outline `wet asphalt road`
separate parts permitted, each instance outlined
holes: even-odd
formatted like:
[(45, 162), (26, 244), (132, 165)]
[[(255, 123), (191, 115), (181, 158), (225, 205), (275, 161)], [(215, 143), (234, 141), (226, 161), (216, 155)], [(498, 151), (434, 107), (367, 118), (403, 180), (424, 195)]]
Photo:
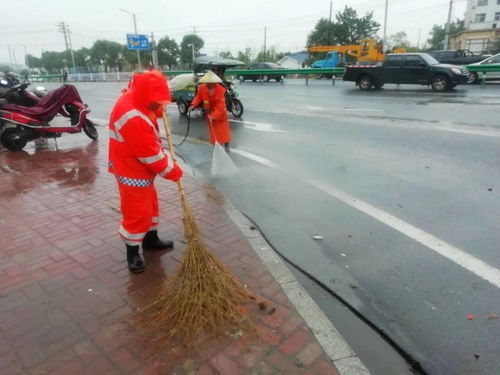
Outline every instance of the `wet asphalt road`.
[[(225, 194), (237, 207), (257, 223), (271, 242), (292, 261), (327, 285), (378, 326), (419, 362), (428, 374), (451, 375), (500, 374), (500, 320), (488, 319), (490, 314), (500, 314), (499, 272), (500, 264), (500, 85), (489, 85), (485, 88), (466, 86), (449, 93), (437, 94), (424, 87), (389, 85), (380, 91), (363, 92), (344, 82), (311, 81), (307, 87), (302, 80), (288, 80), (285, 85), (248, 83), (238, 86), (246, 110), (242, 119), (231, 122), (234, 139), (232, 157), (239, 169), (237, 175), (221, 178), (210, 177), (211, 148), (195, 143), (187, 143), (179, 149), (181, 156)], [(91, 107), (96, 118), (106, 119), (122, 84), (79, 84), (83, 97)], [(192, 119), (190, 136), (207, 140), (207, 127), (200, 117)], [(172, 106), (170, 118), (176, 134), (185, 132), (186, 121)], [(388, 375), (400, 373), (389, 367), (384, 369)], [(315, 234), (321, 235), (323, 240), (313, 240)]]

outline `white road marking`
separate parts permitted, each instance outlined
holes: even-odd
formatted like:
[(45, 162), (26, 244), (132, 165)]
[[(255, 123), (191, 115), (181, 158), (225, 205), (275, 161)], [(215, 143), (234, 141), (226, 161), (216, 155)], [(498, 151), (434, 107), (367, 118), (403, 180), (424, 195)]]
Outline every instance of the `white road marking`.
[(273, 162), (267, 159), (260, 156), (243, 150), (237, 149), (231, 149), (231, 153), (237, 154), (244, 157), (252, 160), (258, 163), (274, 169), (279, 169), (279, 166)]
[(356, 111), (361, 112), (359, 111), (377, 112), (383, 112), (384, 110), (379, 109), (361, 108), (354, 108), (343, 107), (339, 108), (333, 108), (336, 109), (340, 109), (346, 111)]
[[(321, 181), (309, 180), (305, 182), (334, 197), (344, 203), (356, 209), (390, 227), (430, 249), (476, 275), (500, 289), (500, 270), (456, 247), (432, 235), (417, 227), (347, 193)], [(243, 150), (234, 149), (233, 152), (256, 162), (274, 169), (281, 169), (279, 165), (265, 158)]]
[(364, 108), (359, 108), (339, 107), (335, 106), (331, 107), (308, 106), (301, 106), (301, 108), (306, 110), (309, 111), (334, 111), (338, 110), (347, 111), (355, 111), (359, 112), (363, 111), (372, 112), (380, 112), (384, 111), (380, 109)]
[(244, 127), (252, 130), (266, 132), (284, 133), (286, 132), (282, 130), (272, 129), (273, 125), (269, 123), (263, 123), (247, 121), (237, 120), (230, 120), (230, 122), (233, 122), (245, 124)]
[[(470, 135), (494, 137), (500, 137), (500, 130), (492, 128), (486, 128), (476, 127), (472, 125), (467, 125), (455, 124), (448, 122), (433, 123), (418, 121), (420, 120), (409, 120), (396, 117), (388, 119), (375, 117), (358, 119), (349, 115), (338, 113), (339, 118), (345, 118), (350, 122), (354, 122), (363, 126), (368, 125), (415, 130), (421, 130), (442, 131)], [(308, 117), (313, 117), (330, 118), (330, 114), (326, 113), (316, 114), (309, 112), (296, 111), (292, 114), (302, 115)], [(259, 111), (274, 114), (280, 114), (281, 112), (264, 108), (259, 108)]]
[(398, 218), (390, 214), (332, 186), (319, 181), (308, 181), (309, 184), (366, 214), (423, 245), (452, 261), (495, 286), (500, 288), (500, 271), (481, 260), (450, 244)]

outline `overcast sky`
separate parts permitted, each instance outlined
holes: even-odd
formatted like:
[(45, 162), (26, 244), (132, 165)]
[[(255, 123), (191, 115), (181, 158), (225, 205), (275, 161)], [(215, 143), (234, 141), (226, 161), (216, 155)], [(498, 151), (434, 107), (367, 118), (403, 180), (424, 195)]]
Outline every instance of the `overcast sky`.
[[(9, 62), (9, 57), (6, 43), (15, 48), (15, 55), (19, 63), (24, 61), (24, 44), (31, 55), (40, 56), (42, 50), (64, 50), (63, 34), (57, 32), (56, 22), (63, 21), (69, 25), (72, 32), (73, 48), (90, 47), (95, 40), (100, 38), (125, 43), (125, 34), (133, 31), (132, 16), (118, 10), (122, 8), (136, 13), (139, 33), (154, 33), (156, 38), (168, 35), (180, 42), (183, 35), (194, 30), (205, 40), (204, 53), (211, 54), (226, 50), (234, 52), (250, 47), (254, 53), (263, 47), (264, 29), (267, 25), (267, 44), (281, 51), (301, 51), (305, 46), (307, 35), (320, 17), (328, 17), (330, 0), (219, 0), (215, 1), (197, 0), (149, 0), (145, 1), (131, 0), (86, 0), (82, 1), (68, 0), (6, 0), (0, 1), (2, 5), (0, 29), (0, 62)], [(416, 44), (421, 30), (421, 44), (426, 40), (432, 25), (446, 22), (449, 0), (389, 0), (388, 35), (400, 31), (406, 31), (411, 42)], [(349, 4), (362, 15), (372, 10), (376, 20), (383, 25), (385, 0), (333, 1), (334, 14)], [(465, 10), (466, 0), (455, 0), (453, 16), (462, 17)]]

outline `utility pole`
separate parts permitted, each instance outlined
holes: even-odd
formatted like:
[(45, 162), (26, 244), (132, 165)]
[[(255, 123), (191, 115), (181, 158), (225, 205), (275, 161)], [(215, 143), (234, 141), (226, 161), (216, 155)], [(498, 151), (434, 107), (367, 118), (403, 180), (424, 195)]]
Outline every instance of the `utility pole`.
[(264, 32), (264, 61), (266, 61), (267, 51), (266, 52), (267, 36), (267, 27), (266, 25)]
[(62, 33), (63, 33), (66, 49), (70, 51), (70, 54), (72, 62), (73, 69), (75, 74), (76, 74), (76, 68), (72, 46), (71, 37), (71, 33), (69, 29), (68, 25), (63, 22), (60, 22), (56, 25), (60, 27), (59, 28), (58, 31)]
[(188, 43), (188, 47), (191, 47), (192, 51), (192, 68), (194, 72), (194, 66), (195, 52), (195, 48), (194, 43), (190, 43), (189, 45)]
[(417, 45), (417, 49), (419, 49), (421, 37), (421, 33), (422, 29), (419, 29), (419, 33)]
[(156, 47), (156, 43), (155, 41), (153, 32), (151, 32), (152, 50), (152, 59), (153, 65), (155, 68), (159, 68), (158, 59), (158, 55)]
[(196, 26), (193, 26), (193, 34), (196, 35)]
[(383, 53), (385, 53), (386, 45), (387, 30), (388, 12), (388, 0), (386, 0), (385, 5), (385, 13), (384, 24), (383, 41), (382, 45), (383, 45), (382, 49)]
[[(122, 9), (120, 9), (120, 10), (133, 16), (134, 30), (135, 34), (138, 35), (137, 28), (136, 17), (135, 13)], [(142, 70), (141, 60), (140, 58), (140, 54), (139, 50), (137, 50), (138, 68), (139, 71)]]
[(449, 41), (451, 21), (452, 12), (453, 4), (453, 0), (450, 0), (450, 2), (448, 16), (446, 27), (444, 43), (444, 48), (446, 51), (449, 47)]
[(330, 5), (329, 20), (328, 38), (328, 42), (329, 44), (333, 44), (331, 40), (331, 36), (332, 20), (332, 19), (333, 1), (330, 1)]

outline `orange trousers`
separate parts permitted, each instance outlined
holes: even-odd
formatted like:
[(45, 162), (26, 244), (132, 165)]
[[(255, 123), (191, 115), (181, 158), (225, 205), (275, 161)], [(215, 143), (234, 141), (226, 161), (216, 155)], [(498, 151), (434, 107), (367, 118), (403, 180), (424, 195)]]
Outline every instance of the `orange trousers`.
[(130, 186), (118, 182), (120, 197), (120, 204), (122, 216), (121, 226), (119, 230), (119, 234), (125, 243), (131, 245), (140, 245), (145, 235), (148, 231), (157, 229), (159, 222), (159, 209), (157, 192), (153, 182), (148, 186), (144, 187), (140, 186)]

